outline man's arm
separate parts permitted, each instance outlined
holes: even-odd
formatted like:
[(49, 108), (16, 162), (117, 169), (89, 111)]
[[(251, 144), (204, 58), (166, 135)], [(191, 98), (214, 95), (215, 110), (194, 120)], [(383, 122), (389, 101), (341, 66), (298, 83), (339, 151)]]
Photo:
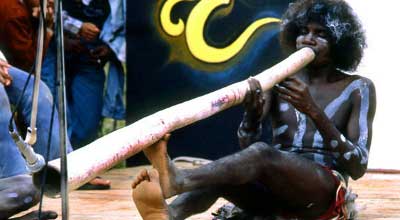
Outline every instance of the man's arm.
[[(6, 22), (4, 30), (4, 37), (5, 41), (4, 43), (7, 47), (8, 54), (10, 63), (15, 66), (28, 71), (30, 70), (34, 62), (36, 53), (37, 37), (37, 32), (28, 18), (24, 17), (17, 17)], [(52, 36), (52, 31), (45, 31), (46, 35), (44, 45), (46, 50)]]
[(5, 41), (7, 41), (3, 43), (6, 45), (8, 54), (7, 55), (10, 62), (13, 65), (28, 71), (33, 65), (36, 52), (36, 32), (33, 28), (28, 18), (22, 17), (18, 17), (14, 19), (10, 19), (5, 25), (4, 36)]
[(353, 179), (357, 179), (363, 176), (367, 168), (370, 147), (372, 135), (372, 124), (376, 107), (376, 97), (374, 85), (371, 81), (365, 78), (363, 78), (359, 89), (355, 90), (351, 96), (352, 110), (350, 114), (348, 124), (347, 122), (346, 134), (342, 133), (336, 128), (331, 120), (327, 117), (325, 113), (318, 113), (310, 115), (323, 138), (325, 146), (332, 147), (335, 152), (339, 153), (338, 162), (338, 166), (347, 172)]
[(242, 121), (238, 129), (237, 133), (240, 147), (245, 148), (256, 142), (260, 139), (262, 132), (262, 123), (268, 111), (269, 113), (271, 96), (270, 92), (262, 93), (261, 86), (257, 80), (253, 78), (249, 78), (249, 90), (247, 93), (243, 103), (245, 110)]
[(84, 22), (69, 15), (68, 16), (68, 12), (64, 11), (62, 15), (63, 19), (63, 26), (65, 30), (75, 35), (78, 35), (88, 41), (91, 41), (96, 40), (100, 32), (100, 29), (96, 28), (98, 27), (92, 23), (88, 22)]
[(79, 20), (68, 15), (68, 12), (64, 11), (62, 12), (63, 24), (63, 28), (67, 31), (74, 34), (78, 34), (83, 24), (83, 22)]

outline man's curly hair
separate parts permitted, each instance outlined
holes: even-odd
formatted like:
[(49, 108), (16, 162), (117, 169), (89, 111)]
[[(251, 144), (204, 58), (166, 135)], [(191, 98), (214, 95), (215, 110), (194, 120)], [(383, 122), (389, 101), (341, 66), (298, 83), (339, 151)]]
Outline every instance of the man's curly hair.
[(361, 24), (356, 14), (354, 13), (352, 8), (343, 0), (300, 0), (290, 4), (288, 9), (282, 19), (280, 39), (282, 47), (289, 53), (296, 51), (296, 40), (302, 27), (304, 27), (311, 22), (316, 22), (327, 28), (329, 36), (329, 40), (331, 45), (331, 56), (334, 62), (336, 68), (346, 71), (354, 71), (357, 67), (363, 55), (363, 51), (366, 46), (365, 38), (365, 34)]

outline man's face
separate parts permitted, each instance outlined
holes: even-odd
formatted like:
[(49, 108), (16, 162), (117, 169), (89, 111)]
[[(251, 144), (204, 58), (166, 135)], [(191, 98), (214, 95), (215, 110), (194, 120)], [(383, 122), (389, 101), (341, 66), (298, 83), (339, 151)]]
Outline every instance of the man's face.
[(299, 34), (296, 39), (296, 49), (298, 50), (302, 48), (307, 47), (313, 49), (316, 54), (316, 58), (311, 64), (315, 66), (319, 66), (328, 64), (332, 61), (330, 57), (330, 46), (329, 35), (327, 29), (323, 26), (315, 22), (311, 22), (305, 26), (300, 28)]

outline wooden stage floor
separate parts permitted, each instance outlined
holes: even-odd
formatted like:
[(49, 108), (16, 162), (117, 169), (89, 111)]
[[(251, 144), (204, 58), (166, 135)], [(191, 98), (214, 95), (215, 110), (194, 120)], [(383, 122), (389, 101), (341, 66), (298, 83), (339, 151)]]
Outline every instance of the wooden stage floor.
[[(112, 180), (112, 186), (111, 190), (94, 191), (75, 191), (71, 193), (69, 197), (70, 215), (70, 220), (137, 220), (141, 219), (131, 198), (130, 184), (136, 173), (145, 167), (134, 167), (136, 168), (114, 169), (100, 176)], [(359, 196), (356, 202), (363, 208), (358, 219), (363, 220), (400, 220), (400, 174), (367, 173), (364, 177), (356, 182), (351, 182), (350, 185), (355, 193), (356, 192)], [(211, 213), (226, 202), (220, 198), (207, 212), (194, 216), (188, 219), (195, 220), (205, 220), (212, 219)], [(61, 214), (61, 199), (52, 199), (46, 198), (44, 201), (44, 210), (54, 210)], [(36, 206), (30, 210), (38, 209)]]

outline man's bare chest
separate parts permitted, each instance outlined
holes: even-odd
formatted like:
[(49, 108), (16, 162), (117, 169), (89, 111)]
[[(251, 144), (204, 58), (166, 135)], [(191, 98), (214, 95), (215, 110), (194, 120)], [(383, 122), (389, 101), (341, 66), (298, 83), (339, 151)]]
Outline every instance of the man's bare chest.
[[(271, 115), (274, 139), (281, 143), (284, 142), (291, 145), (312, 145), (316, 135), (318, 135), (318, 130), (315, 122), (309, 115), (294, 108), (290, 103), (283, 100), (274, 95), (271, 107)], [(309, 90), (314, 101), (321, 111), (325, 114), (338, 130), (345, 133), (347, 124), (352, 110), (352, 99), (351, 97), (358, 88), (358, 83), (351, 83), (347, 85), (331, 86), (326, 88), (316, 87), (310, 87)]]

